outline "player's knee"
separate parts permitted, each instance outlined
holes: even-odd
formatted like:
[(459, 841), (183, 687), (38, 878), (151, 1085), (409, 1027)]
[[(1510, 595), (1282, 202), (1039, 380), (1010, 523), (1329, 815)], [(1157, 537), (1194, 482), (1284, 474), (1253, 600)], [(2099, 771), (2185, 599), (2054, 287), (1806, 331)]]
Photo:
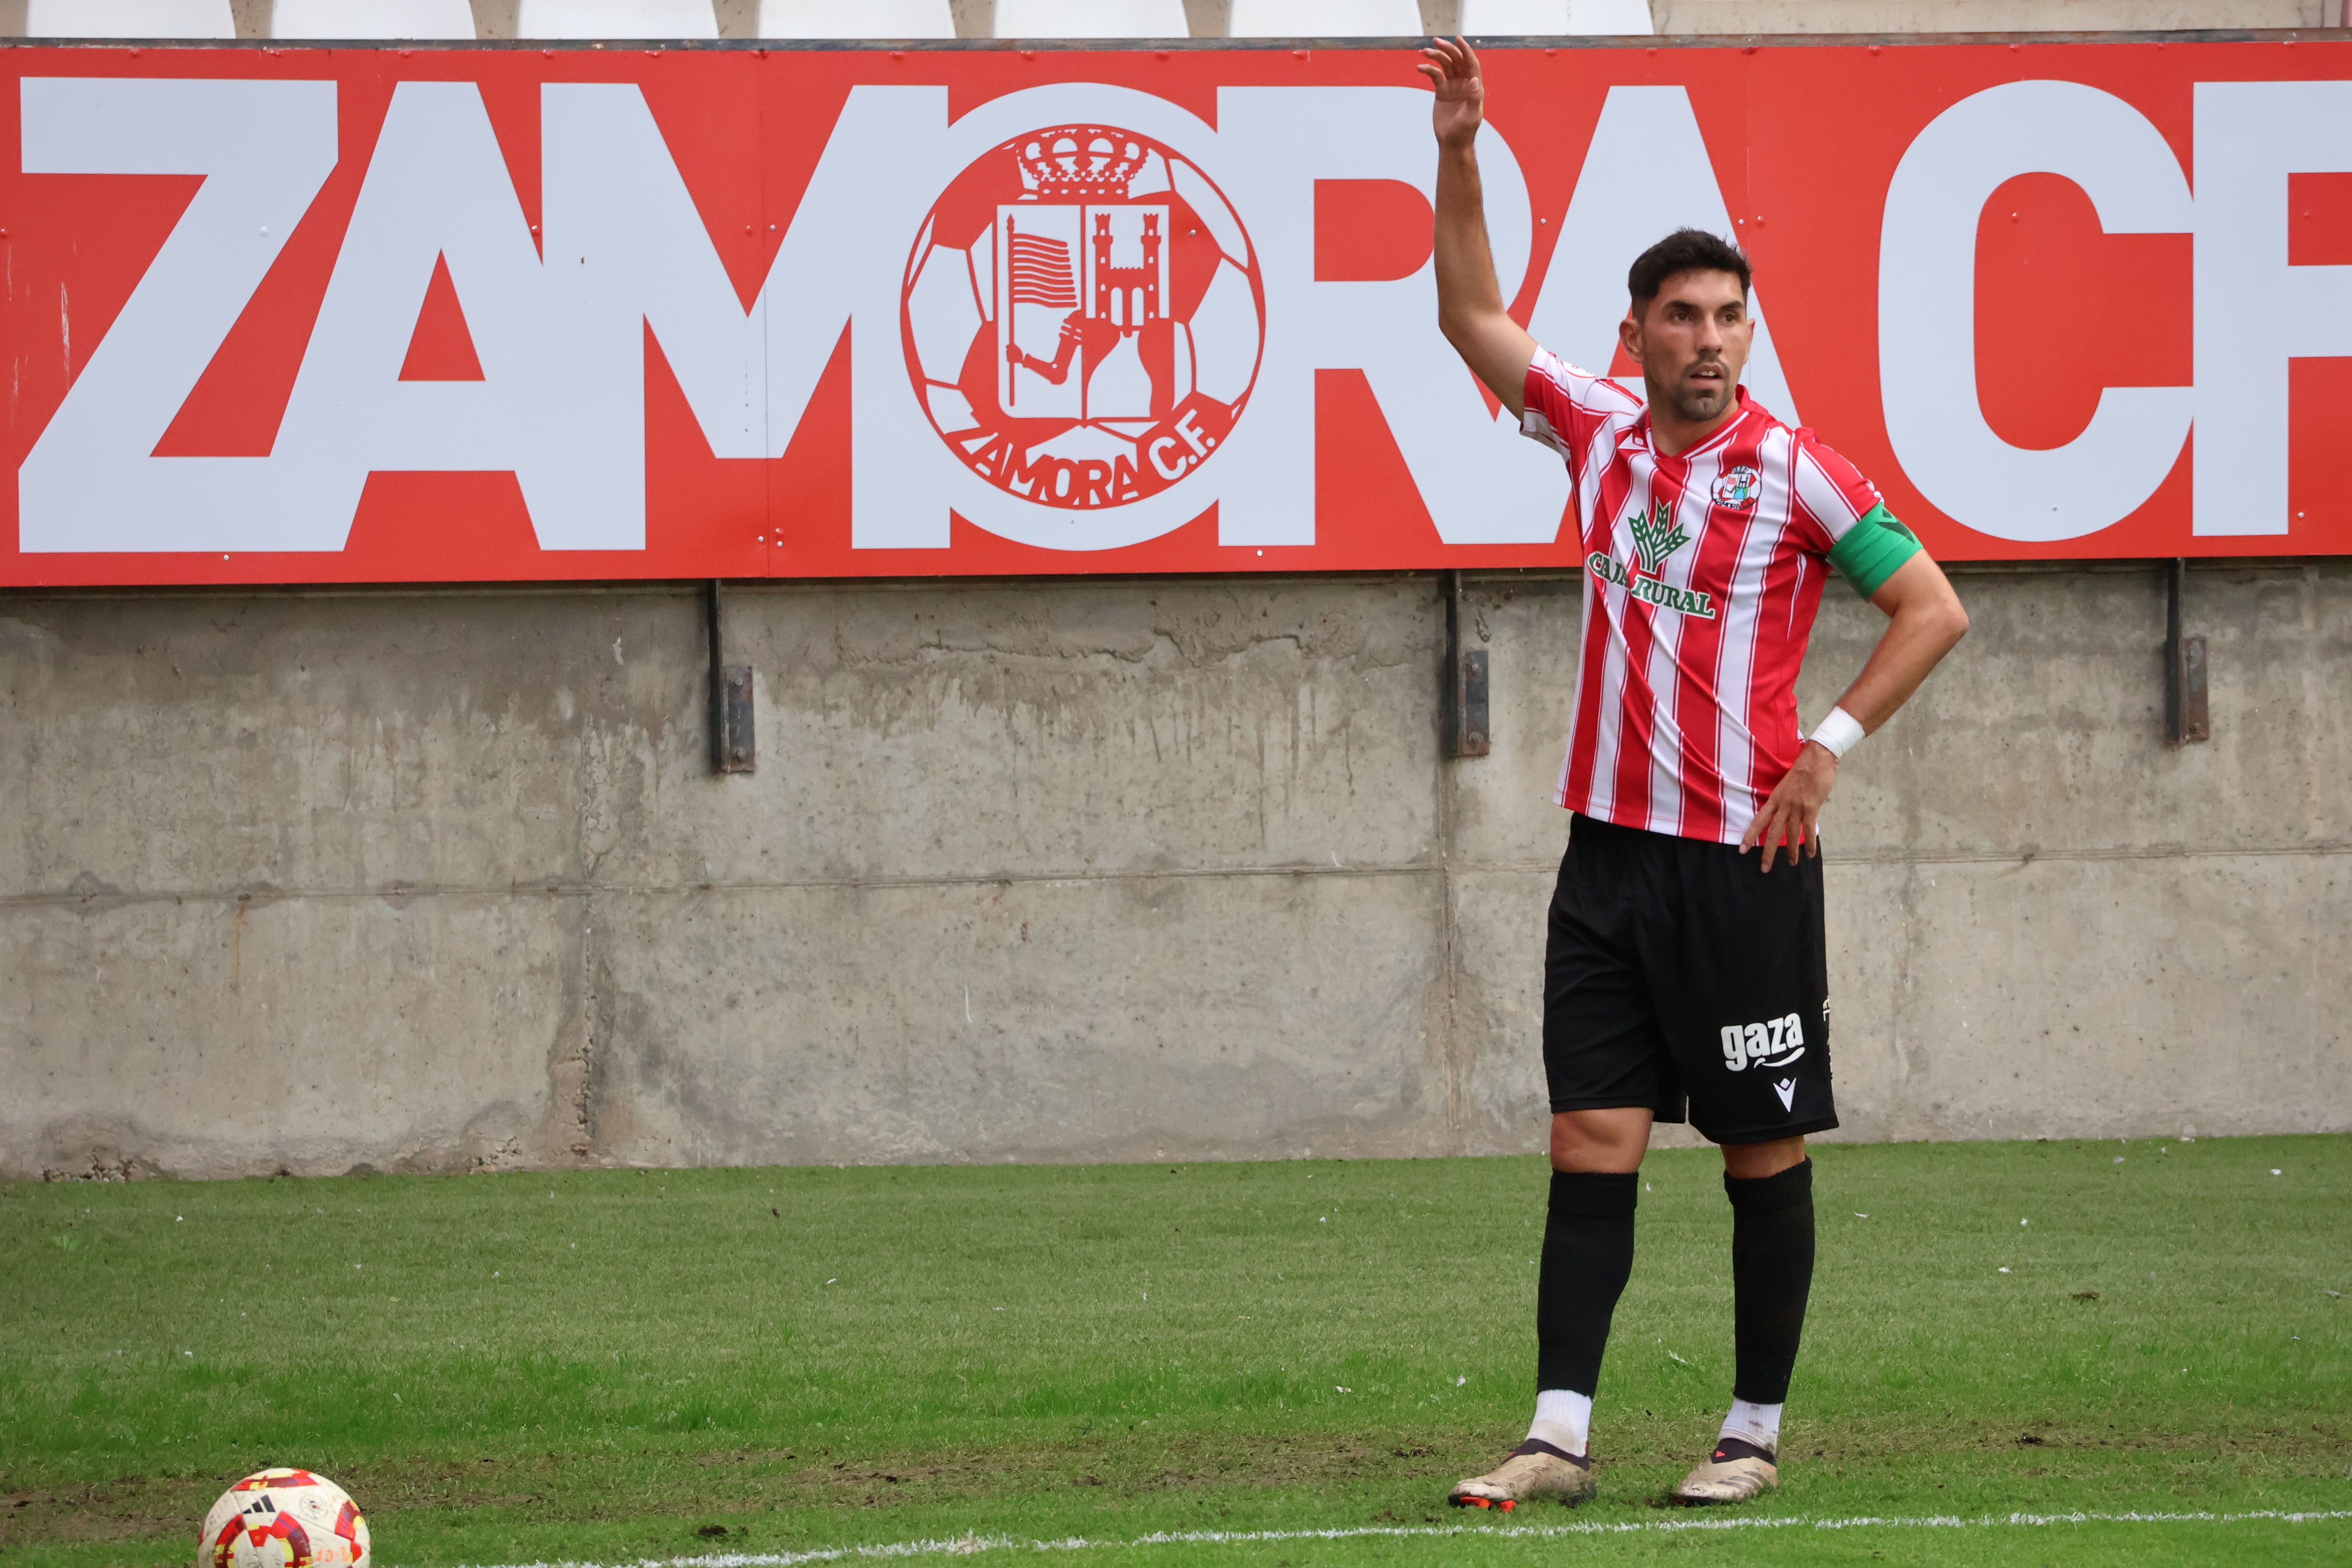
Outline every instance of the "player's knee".
[(1613, 1108), (1603, 1110), (1555, 1112), (1551, 1121), (1550, 1154), (1553, 1170), (1563, 1172), (1629, 1173), (1638, 1169), (1646, 1148), (1652, 1113), (1638, 1108)]

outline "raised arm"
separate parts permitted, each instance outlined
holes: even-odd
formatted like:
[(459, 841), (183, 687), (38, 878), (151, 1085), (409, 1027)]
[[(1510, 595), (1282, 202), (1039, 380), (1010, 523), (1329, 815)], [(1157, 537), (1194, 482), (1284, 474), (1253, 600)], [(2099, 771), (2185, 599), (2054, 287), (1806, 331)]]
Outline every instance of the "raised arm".
[(1433, 39), (1417, 68), (1431, 80), (1435, 90), (1433, 126), (1440, 149), (1434, 207), (1434, 256), (1441, 331), (1480, 380), (1516, 417), (1521, 414), (1527, 373), (1537, 346), (1532, 337), (1507, 314), (1492, 260), (1483, 210), (1483, 196), (1474, 144), (1483, 116), (1484, 86), (1475, 53), (1461, 39)]

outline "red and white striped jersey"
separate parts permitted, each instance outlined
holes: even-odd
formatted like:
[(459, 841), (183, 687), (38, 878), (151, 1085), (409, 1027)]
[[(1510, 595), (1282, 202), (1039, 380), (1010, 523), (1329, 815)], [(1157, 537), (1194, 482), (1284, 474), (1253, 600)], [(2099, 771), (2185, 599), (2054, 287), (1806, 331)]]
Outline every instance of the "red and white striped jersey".
[(1669, 458), (1653, 450), (1646, 405), (1632, 392), (1538, 350), (1525, 380), (1523, 433), (1557, 449), (1567, 460), (1584, 560), (1583, 628), (1571, 734), (1556, 798), (1562, 806), (1625, 826), (1736, 844), (1801, 747), (1794, 689), (1834, 545), (1881, 500), (1869, 480), (1806, 430), (1789, 429), (1738, 392), (1739, 411), (1707, 440)]

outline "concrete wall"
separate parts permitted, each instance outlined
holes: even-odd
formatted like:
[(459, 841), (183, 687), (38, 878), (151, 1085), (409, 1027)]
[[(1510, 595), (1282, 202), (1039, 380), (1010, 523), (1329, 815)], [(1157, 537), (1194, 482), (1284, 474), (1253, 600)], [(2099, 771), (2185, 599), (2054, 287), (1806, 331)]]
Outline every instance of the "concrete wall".
[[(1566, 820), (1547, 800), (1567, 720), (1579, 614), (1573, 578), (1475, 580), (1470, 619), (1494, 661), (1496, 753), (1450, 763), (1437, 756), (1434, 701), (1442, 616), (1428, 577), (744, 589), (730, 595), (730, 655), (758, 668), (758, 773), (709, 773), (698, 597), (673, 590), (15, 596), (0, 600), (0, 1173), (151, 1168), (190, 1174), (553, 1164), (1424, 1154), (1537, 1148), (1545, 1124), (1537, 1039), (1541, 916)], [(2162, 584), (2153, 568), (1969, 572), (1960, 579), (1977, 629), (1914, 706), (1849, 759), (1829, 818), (1836, 1043), (1846, 1136), (1874, 1139), (2352, 1128), (2352, 563), (2201, 569), (2190, 574), (2189, 625), (2211, 639), (2213, 742), (2173, 751), (2161, 739)], [(1833, 589), (1801, 689), (1808, 714), (1824, 710), (1875, 636), (1876, 613)]]
[[(0, 1174), (654, 1163), (1412, 1154), (1537, 1148), (1544, 1123), (1536, 1037), (1541, 913), (1565, 821), (1548, 803), (1573, 681), (1574, 581), (1518, 577), (1475, 584), (1475, 629), (1494, 656), (1496, 753), (1451, 764), (1435, 754), (1436, 598), (1428, 579), (784, 589), (736, 595), (730, 653), (759, 668), (760, 773), (709, 774), (697, 604), (679, 591), (0, 598)], [(1969, 574), (1977, 632), (1916, 705), (1848, 762), (1830, 821), (1832, 967), (1845, 1135), (1868, 1138), (2352, 1128), (2352, 563), (2199, 571), (2190, 623), (2211, 637), (2214, 742), (2174, 752), (2160, 738), (2161, 587), (2148, 568)], [(2340, 25), (2338, 0), (1652, 0), (1659, 32), (1729, 34)], [(1875, 614), (1833, 591), (1803, 686), (1807, 713), (1823, 710), (1875, 635)], [(1223, 0), (1187, 0), (1195, 35), (1223, 35)], [(988, 35), (991, 0), (955, 0), (960, 31)], [(483, 0), (482, 36), (511, 36), (511, 4)], [(242, 35), (267, 32), (265, 0), (236, 0)], [(1459, 0), (1423, 0), (1424, 25), (1452, 31)], [(0, 33), (22, 32), (22, 5), (0, 0)], [(716, 0), (730, 35), (750, 9)]]

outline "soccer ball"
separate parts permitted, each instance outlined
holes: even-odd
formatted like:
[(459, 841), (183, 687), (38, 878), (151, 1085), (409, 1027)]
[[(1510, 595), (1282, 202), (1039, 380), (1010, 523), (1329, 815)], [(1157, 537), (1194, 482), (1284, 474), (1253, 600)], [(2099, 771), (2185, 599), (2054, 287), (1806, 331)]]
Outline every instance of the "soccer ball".
[(350, 1497), (331, 1480), (299, 1468), (269, 1468), (241, 1479), (217, 1500), (206, 1517), (200, 1537), (196, 1568), (370, 1568), (370, 1535), (367, 1524)]

